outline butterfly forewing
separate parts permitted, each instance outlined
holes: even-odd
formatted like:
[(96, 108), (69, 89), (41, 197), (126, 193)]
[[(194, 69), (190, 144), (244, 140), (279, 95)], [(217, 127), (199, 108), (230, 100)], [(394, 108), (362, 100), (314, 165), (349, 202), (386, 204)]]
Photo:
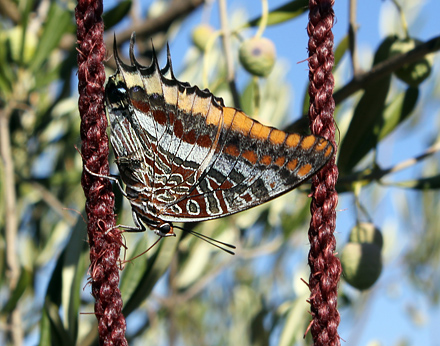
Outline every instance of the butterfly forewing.
[(295, 188), (314, 174), (327, 163), (334, 151), (330, 142), (322, 138), (288, 133), (261, 124), (238, 110), (224, 106), (223, 101), (209, 92), (179, 81), (174, 77), (169, 54), (166, 68), (160, 71), (155, 54), (150, 67), (143, 67), (133, 57), (133, 39), (130, 48), (131, 65), (125, 65), (114, 51), (118, 68), (116, 74), (110, 78), (106, 88), (106, 99), (111, 128), (111, 139), (121, 177), (125, 184), (133, 210), (141, 219), (154, 228), (156, 224), (170, 222), (196, 222), (226, 216), (252, 207), (268, 201)]

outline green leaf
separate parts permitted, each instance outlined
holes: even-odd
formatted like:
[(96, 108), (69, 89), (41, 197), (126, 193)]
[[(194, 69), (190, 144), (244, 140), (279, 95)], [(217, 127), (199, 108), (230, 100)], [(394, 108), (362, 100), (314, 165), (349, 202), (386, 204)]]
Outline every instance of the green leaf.
[[(4, 252), (6, 247), (5, 246), (4, 242), (6, 242), (4, 238), (5, 234), (3, 231), (0, 235), (0, 273), (3, 273), (4, 265), (4, 261), (6, 257)], [(5, 172), (4, 161), (0, 159), (0, 196), (5, 196)], [(5, 215), (6, 207), (6, 198), (1, 198), (0, 201), (0, 215)], [(0, 229), (4, 229), (5, 219), (3, 216), (1, 219), (0, 217)], [(2, 279), (0, 275), (0, 283)]]
[(270, 335), (270, 331), (265, 328), (265, 320), (271, 313), (264, 304), (264, 301), (262, 301), (262, 306), (252, 319), (250, 327), (251, 333), (251, 346), (260, 346), (269, 345)]
[(42, 316), (40, 322), (40, 335), (39, 346), (52, 345), (51, 337), (51, 333), (50, 320), (46, 309), (42, 309)]
[(17, 285), (12, 293), (12, 294), (8, 301), (2, 310), (2, 313), (7, 314), (12, 312), (15, 308), (18, 302), (27, 288), (31, 287), (32, 277), (31, 272), (30, 272), (24, 268), (21, 268), (20, 278), (19, 279)]
[[(125, 302), (123, 310), (124, 316), (127, 316), (142, 304), (149, 295), (157, 282), (167, 270), (176, 251), (181, 235), (181, 233), (172, 239), (163, 239), (157, 247), (158, 247), (157, 251), (148, 258), (148, 266), (140, 266), (143, 268), (136, 268), (139, 272), (132, 270), (125, 272), (124, 270), (121, 282), (121, 293), (125, 300), (126, 298), (125, 289), (130, 288), (133, 292), (126, 302)], [(126, 280), (132, 280), (136, 283), (136, 287), (134, 289), (125, 283)], [(140, 258), (135, 261), (145, 261), (145, 258)], [(139, 276), (141, 280), (137, 280)]]
[(425, 178), (421, 178), (419, 179), (406, 181), (393, 184), (394, 185), (405, 188), (409, 188), (419, 190), (428, 190), (439, 189), (440, 187), (440, 174), (431, 177)]
[(35, 84), (32, 90), (40, 90), (51, 83), (59, 78), (62, 64), (58, 64), (55, 68), (51, 69), (48, 71), (45, 69), (40, 69), (36, 71), (35, 72), (34, 77), (35, 75)]
[(310, 82), (307, 82), (306, 88), (304, 90), (303, 104), (302, 108), (303, 112), (302, 114), (308, 119), (308, 115), (310, 104), (310, 99), (309, 90)]
[(52, 2), (48, 15), (43, 32), (30, 67), (31, 70), (37, 70), (57, 46), (62, 37), (72, 26), (71, 20), (72, 16), (70, 12), (64, 9), (55, 3)]
[(256, 96), (258, 93), (258, 88), (259, 88), (257, 80), (255, 78), (251, 78), (250, 82), (249, 83), (246, 87), (242, 94), (241, 99), (241, 105), (242, 109), (246, 114), (250, 115), (254, 115), (255, 110), (256, 106)]
[(396, 129), (398, 125), (408, 118), (412, 114), (417, 102), (419, 94), (418, 88), (410, 87), (406, 91), (400, 93), (383, 109), (381, 113), (376, 116), (373, 123), (369, 123), (370, 126), (366, 132), (365, 130), (359, 136), (356, 144), (357, 146), (355, 154), (352, 158), (351, 167), (358, 163), (363, 157), (383, 139), (389, 134)]
[(417, 103), (418, 98), (419, 94), (419, 89), (416, 87), (409, 87), (406, 91), (399, 94), (393, 99), (391, 103), (387, 105), (383, 115), (383, 122), (382, 126), (373, 129), (374, 133), (378, 133), (378, 139), (379, 141), (386, 137), (390, 133), (401, 123), (408, 118), (409, 115), (411, 115)]
[[(217, 270), (210, 267), (213, 260), (213, 253), (224, 255), (219, 249), (206, 243), (195, 237), (190, 237), (187, 232), (185, 239), (185, 242), (182, 247), (184, 250), (180, 251), (178, 260), (180, 269), (175, 276), (175, 287), (180, 290), (184, 290), (187, 289), (201, 280), (203, 281), (205, 276), (208, 276)], [(228, 238), (229, 228), (227, 222), (214, 222), (212, 223), (204, 224), (202, 233), (213, 239), (227, 243), (230, 243), (230, 238)], [(228, 257), (227, 261), (231, 259)]]
[(306, 297), (300, 297), (292, 302), (291, 306), (287, 315), (283, 330), (282, 330), (279, 343), (280, 346), (284, 346), (297, 344), (299, 341), (303, 339), (304, 331), (306, 330), (309, 317), (308, 311), (309, 307), (306, 300)]
[[(376, 82), (368, 86), (356, 107), (346, 135), (344, 138), (340, 147), (340, 153), (338, 163), (339, 170), (346, 173), (350, 171), (370, 150), (376, 146), (379, 140), (379, 134), (380, 130), (384, 125), (384, 118), (385, 104), (391, 81), (391, 75), (387, 75)], [(381, 44), (376, 52), (373, 65), (380, 63), (388, 58), (391, 45), (397, 39), (393, 36), (385, 39)]]
[[(69, 337), (69, 335), (64, 328), (62, 321), (59, 314), (59, 306), (58, 306), (46, 298), (44, 306), (44, 314), (47, 316), (47, 321), (46, 319), (41, 320), (45, 323), (45, 339), (50, 339), (53, 345), (76, 345)], [(49, 333), (48, 329), (47, 324), (48, 319), (50, 326), (50, 338), (47, 334)], [(41, 338), (40, 340), (40, 345), (48, 345), (43, 343)]]
[(344, 36), (337, 46), (335, 51), (334, 54), (334, 70), (337, 68), (339, 63), (344, 55), (347, 51), (349, 46), (349, 38), (347, 34), (346, 36)]
[[(12, 67), (8, 58), (11, 54), (10, 49), (9, 38), (10, 32), (5, 30), (1, 30), (0, 33), (0, 89), (6, 96), (12, 92), (12, 87), (13, 83), (17, 78)], [(4, 95), (0, 95), (3, 100)]]
[(132, 1), (130, 0), (124, 0), (126, 1), (121, 1), (119, 4), (108, 11), (104, 12), (102, 18), (103, 16), (103, 21), (105, 26), (105, 30), (108, 30), (119, 23), (126, 16), (130, 10), (132, 5)]
[[(148, 258), (148, 253), (143, 255), (139, 258), (133, 260), (129, 260), (126, 264), (122, 272), (121, 271), (120, 289), (124, 302), (132, 296), (138, 285), (143, 276), (148, 269), (148, 265), (150, 261)], [(134, 249), (129, 249), (131, 254), (138, 255), (145, 251), (146, 247), (146, 241), (138, 241)]]
[[(267, 25), (272, 25), (279, 24), (294, 18), (308, 11), (308, 0), (294, 0), (269, 12)], [(262, 17), (259, 17), (253, 20), (252, 20), (242, 27), (254, 27), (259, 25)]]
[(22, 28), (20, 46), (20, 58), (19, 60), (22, 66), (23, 63), (24, 57), (25, 44), (28, 26), (29, 18), (30, 11), (34, 8), (34, 4), (35, 0), (29, 0), (25, 1), (24, 6), (19, 6), (19, 8), (22, 8), (21, 15), (21, 23), (20, 23)]
[(87, 239), (86, 228), (83, 220), (87, 217), (84, 211), (79, 218), (73, 230), (69, 241), (65, 249), (65, 253), (62, 274), (62, 305), (64, 308), (66, 322), (64, 323), (71, 339), (75, 344), (78, 336), (78, 324), (82, 278), (83, 278), (89, 263), (88, 257), (89, 253), (89, 246), (83, 239)]
[[(7, 95), (11, 94), (12, 90), (12, 81), (11, 83), (12, 78), (10, 78), (11, 73), (7, 73), (12, 71), (11, 70), (12, 69), (5, 68), (5, 69), (1, 66), (7, 66), (4, 62), (0, 55), (0, 91), (5, 94), (3, 95)], [(3, 50), (3, 46), (1, 49), (0, 47), (0, 51)], [(10, 70), (7, 72), (4, 70)]]
[[(65, 248), (58, 260), (54, 271), (50, 280), (46, 295), (47, 310), (51, 323), (51, 328), (55, 328), (51, 334), (59, 336), (63, 339), (67, 338), (71, 344), (75, 344), (77, 337), (80, 300), (81, 286), (81, 281), (87, 269), (87, 263), (88, 247), (87, 242), (84, 241), (87, 237), (85, 224), (82, 217), (79, 217)], [(56, 319), (52, 310), (56, 308), (57, 312), (62, 306), (64, 314), (64, 324), (57, 321), (62, 319), (59, 315)]]
[[(32, 91), (37, 91), (47, 86), (54, 81), (59, 80), (67, 81), (70, 77), (71, 70), (77, 66), (77, 54), (76, 50), (71, 50), (65, 57), (62, 62), (53, 67), (39, 69), (34, 72), (35, 82), (33, 86)], [(42, 121), (41, 125), (46, 126), (47, 122), (43, 115), (40, 120)], [(48, 116), (51, 116), (50, 112)], [(63, 87), (66, 88), (66, 86)]]
[(304, 222), (309, 219), (310, 215), (310, 203), (309, 198), (306, 203), (302, 203), (298, 206), (298, 210), (292, 213), (288, 213), (284, 212), (281, 215), (281, 223), (283, 231), (283, 235), (287, 241), (294, 233), (303, 229)]

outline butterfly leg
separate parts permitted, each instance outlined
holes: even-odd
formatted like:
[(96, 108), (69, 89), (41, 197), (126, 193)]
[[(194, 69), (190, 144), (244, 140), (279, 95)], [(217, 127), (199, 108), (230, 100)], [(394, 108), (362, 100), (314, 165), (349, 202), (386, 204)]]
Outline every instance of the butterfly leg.
[(135, 225), (135, 226), (122, 225), (118, 225), (118, 227), (123, 228), (125, 231), (130, 232), (144, 232), (147, 230), (146, 228), (141, 222), (138, 217), (136, 212), (134, 211), (132, 211), (132, 215)]
[[(173, 231), (173, 225), (170, 223), (164, 223), (160, 224), (154, 223), (152, 220), (151, 224), (146, 223), (148, 225), (150, 229), (152, 229), (154, 233), (161, 237), (163, 237), (176, 236), (176, 235)], [(142, 232), (146, 230), (146, 228), (139, 217), (138, 213), (134, 211), (132, 211), (132, 216), (136, 227), (132, 227), (124, 228), (129, 232)]]
[(102, 178), (110, 180), (115, 182), (118, 187), (123, 195), (128, 199), (130, 199), (129, 198), (126, 192), (125, 192), (118, 179), (112, 176), (104, 175), (96, 173), (93, 172), (89, 170), (87, 166), (83, 165), (85, 171), (86, 171), (93, 176)]

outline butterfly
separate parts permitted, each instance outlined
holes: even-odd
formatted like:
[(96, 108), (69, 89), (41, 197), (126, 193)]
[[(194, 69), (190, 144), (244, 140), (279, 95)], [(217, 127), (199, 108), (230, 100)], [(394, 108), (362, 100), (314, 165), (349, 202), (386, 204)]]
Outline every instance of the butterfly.
[(127, 65), (119, 58), (115, 38), (114, 53), (117, 69), (109, 79), (105, 89), (105, 101), (111, 128), (111, 141), (120, 175), (125, 187), (124, 195), (130, 203), (135, 226), (130, 230), (143, 231), (149, 228), (161, 237), (173, 236), (173, 222), (196, 222), (225, 217), (267, 202), (297, 187), (316, 173), (330, 160), (334, 151), (332, 144), (323, 138), (311, 135), (290, 134), (272, 127), (265, 126), (235, 108), (225, 106), (223, 99), (215, 96), (207, 89), (202, 89), (176, 79), (173, 72), (169, 48), (166, 67), (160, 70), (154, 48), (151, 66), (146, 67), (139, 64), (134, 55), (135, 36), (132, 35), (129, 52), (131, 64)]

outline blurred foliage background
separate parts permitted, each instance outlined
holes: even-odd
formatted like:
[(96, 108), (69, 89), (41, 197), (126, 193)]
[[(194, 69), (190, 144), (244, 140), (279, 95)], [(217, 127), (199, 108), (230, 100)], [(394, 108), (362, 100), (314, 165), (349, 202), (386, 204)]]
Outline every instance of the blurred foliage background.
[[(380, 6), (386, 27), (374, 43), (362, 42), (358, 24), (370, 13), (356, 11), (356, 1), (342, 2), (345, 17), (336, 9), (339, 31), (335, 36), (336, 117), (339, 135), (340, 207), (337, 232), (346, 278), (340, 285), (341, 336), (351, 345), (365, 343), (407, 345), (434, 340), (435, 330), (428, 327), (439, 320), (440, 254), (439, 210), (439, 129), (440, 89), (439, 30), (417, 37), (419, 23), (429, 20), (435, 0), (425, 2), (406, 0), (384, 1)], [(76, 83), (76, 62), (74, 10), (76, 3), (68, 0), (1, 0), (0, 5), (0, 193), (0, 309), (0, 344), (97, 345), (97, 327), (87, 281), (88, 253), (83, 207), (85, 198), (80, 184), (81, 158), (74, 146), (80, 146)], [(147, 254), (126, 264), (121, 274), (121, 289), (127, 321), (127, 337), (131, 345), (230, 345), (239, 341), (243, 345), (310, 345), (310, 338), (302, 339), (309, 322), (307, 298), (307, 260), (309, 205), (306, 186), (265, 205), (234, 216), (197, 225), (194, 230), (237, 246), (236, 256), (229, 255), (193, 237), (180, 233), (176, 239), (166, 239)], [(293, 131), (307, 132), (307, 67), (302, 64), (301, 84), (290, 79), (287, 65), (306, 58), (307, 1), (269, 1), (269, 13), (261, 9), (261, 2), (237, 1), (227, 9), (226, 20), (219, 20), (218, 1), (186, 0), (129, 1), (104, 1), (108, 74), (113, 73), (112, 40), (115, 32), (121, 54), (127, 62), (127, 43), (133, 30), (137, 35), (139, 61), (148, 65), (152, 40), (159, 53), (169, 41), (177, 79), (206, 87), (228, 104), (238, 106), (261, 122)], [(267, 79), (249, 75), (239, 63), (238, 52), (243, 42), (254, 35), (271, 39), (282, 53), (285, 44), (301, 49), (301, 59), (280, 55)], [(396, 315), (386, 304), (374, 314), (371, 307), (383, 296), (401, 300), (405, 317), (399, 329), (381, 331), (376, 324), (385, 325)], [(154, 234), (126, 234), (126, 260), (144, 251), (155, 239)], [(131, 224), (131, 211), (116, 188), (118, 223)], [(225, 45), (218, 30), (229, 28), (231, 41)], [(232, 65), (238, 92), (226, 81)], [(416, 340), (404, 327), (419, 327)], [(245, 13), (258, 7), (258, 15), (251, 17)], [(296, 35), (302, 38), (301, 45), (294, 42)], [(280, 26), (284, 42), (277, 38)], [(376, 17), (367, 20), (379, 25)], [(260, 20), (263, 13), (267, 26)]]

